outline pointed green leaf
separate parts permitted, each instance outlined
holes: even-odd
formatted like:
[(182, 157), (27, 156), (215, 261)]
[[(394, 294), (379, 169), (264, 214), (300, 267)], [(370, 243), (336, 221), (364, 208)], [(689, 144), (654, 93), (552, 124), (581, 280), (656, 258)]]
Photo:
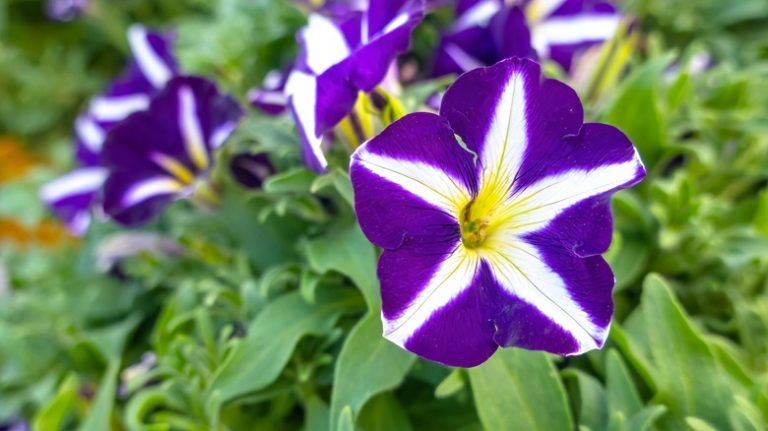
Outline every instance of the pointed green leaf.
[(402, 431), (412, 431), (413, 428), (404, 409), (396, 397), (391, 393), (382, 393), (372, 398), (365, 406), (362, 410), (357, 421), (360, 429), (366, 431), (389, 431), (393, 430)]
[(115, 399), (117, 392), (117, 383), (120, 367), (120, 358), (114, 358), (109, 361), (108, 367), (102, 378), (95, 401), (92, 406), (84, 422), (79, 429), (81, 431), (101, 431), (111, 429), (110, 422)]
[(600, 382), (592, 376), (577, 369), (566, 369), (562, 374), (569, 388), (573, 388), (571, 382), (575, 383), (577, 389), (569, 391), (573, 394), (574, 392), (578, 394), (577, 400), (578, 404), (578, 422), (580, 427), (585, 427), (595, 431), (607, 430), (609, 419), (609, 413), (605, 390)]
[(632, 416), (642, 408), (642, 402), (639, 394), (630, 374), (619, 353), (615, 350), (611, 349), (608, 353), (606, 363), (606, 385), (608, 404), (610, 412), (621, 411), (627, 418)]
[(373, 246), (364, 236), (358, 226), (355, 225), (340, 231), (332, 232), (325, 237), (311, 242), (306, 249), (307, 258), (312, 269), (320, 273), (331, 271), (336, 271), (350, 278), (360, 290), (365, 298), (370, 310), (376, 310), (377, 314), (380, 307), (380, 297), (376, 275), (376, 254)]
[(247, 337), (237, 346), (215, 375), (208, 390), (210, 397), (214, 391), (220, 391), (220, 401), (225, 403), (239, 396), (262, 389), (274, 381), (279, 375), (289, 358), (299, 340), (306, 335), (320, 335), (328, 332), (333, 328), (338, 317), (355, 305), (356, 300), (336, 291), (326, 292), (322, 295), (318, 295), (317, 302), (314, 306), (305, 302), (297, 291), (285, 295), (267, 305), (264, 309), (249, 326)]
[(654, 376), (658, 386), (656, 398), (669, 407), (670, 411), (679, 417), (693, 416), (701, 418), (721, 429), (726, 429), (730, 424), (727, 416), (728, 406), (733, 405), (733, 395), (712, 351), (699, 332), (690, 322), (664, 280), (656, 275), (649, 275), (644, 284), (641, 302), (645, 333), (649, 343), (648, 347), (654, 364)]
[(369, 399), (377, 394), (397, 387), (402, 381), (415, 360), (413, 355), (401, 349), (383, 338), (380, 316), (369, 312), (354, 328), (345, 342), (339, 355), (335, 370), (331, 406), (331, 429), (334, 430), (341, 425), (341, 415), (345, 409), (349, 409), (353, 419), (358, 414)]
[(469, 370), (470, 383), (474, 394), (476, 408), (485, 429), (490, 430), (525, 430), (536, 431), (569, 430), (574, 428), (564, 389), (549, 356), (543, 353), (511, 348), (499, 350), (484, 364)]

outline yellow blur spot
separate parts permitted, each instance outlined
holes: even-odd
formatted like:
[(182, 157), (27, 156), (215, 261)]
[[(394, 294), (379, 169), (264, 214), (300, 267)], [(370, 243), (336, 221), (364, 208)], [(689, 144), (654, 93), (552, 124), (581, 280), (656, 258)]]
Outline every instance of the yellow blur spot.
[(189, 185), (195, 182), (195, 176), (186, 166), (174, 158), (171, 157), (164, 154), (156, 153), (152, 155), (152, 159), (165, 170), (180, 182), (185, 185)]
[(24, 225), (16, 219), (10, 218), (0, 218), (0, 243), (12, 243), (20, 247), (26, 247), (34, 245), (50, 248), (69, 242), (72, 243), (74, 240), (62, 225), (56, 222), (44, 221), (37, 225), (29, 227)]
[(190, 142), (187, 149), (192, 161), (199, 169), (204, 170), (208, 168), (209, 164), (209, 160), (205, 150), (205, 147), (203, 143), (196, 140), (194, 142)]
[(375, 131), (374, 122), (373, 108), (369, 105), (370, 101), (365, 93), (360, 92), (352, 112), (341, 121), (338, 126), (338, 130), (351, 149), (353, 150), (373, 136)]

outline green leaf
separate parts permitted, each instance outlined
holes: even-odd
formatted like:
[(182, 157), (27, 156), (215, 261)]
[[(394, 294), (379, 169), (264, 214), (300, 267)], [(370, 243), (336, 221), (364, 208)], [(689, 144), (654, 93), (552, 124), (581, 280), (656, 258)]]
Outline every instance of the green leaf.
[(462, 390), (466, 385), (466, 377), (464, 372), (460, 369), (455, 369), (435, 388), (435, 398), (444, 398), (452, 396)]
[(313, 306), (305, 302), (297, 291), (287, 294), (268, 304), (249, 326), (248, 334), (225, 361), (214, 376), (208, 391), (209, 400), (214, 398), (214, 393), (219, 392), (215, 399), (221, 401), (210, 404), (207, 411), (211, 417), (219, 407), (218, 403), (225, 403), (243, 395), (262, 389), (274, 381), (279, 375), (300, 339), (307, 335), (321, 335), (331, 330), (340, 315), (354, 307), (356, 300), (335, 291), (324, 291), (322, 295), (318, 295), (317, 303)]
[(347, 406), (341, 411), (338, 427), (334, 429), (340, 431), (355, 431), (354, 421), (353, 416), (352, 410), (350, 406)]
[(395, 388), (401, 383), (415, 360), (413, 355), (401, 349), (383, 338), (381, 322), (379, 314), (370, 312), (359, 321), (346, 340), (339, 355), (335, 370), (331, 406), (331, 430), (335, 430), (341, 425), (343, 411), (348, 408), (353, 417), (359, 413), (367, 401), (376, 394)]
[(380, 308), (380, 298), (376, 273), (376, 254), (373, 246), (364, 236), (358, 226), (355, 225), (342, 230), (333, 232), (322, 238), (310, 242), (306, 248), (306, 254), (311, 268), (321, 274), (330, 271), (336, 271), (350, 278), (355, 285), (359, 288), (365, 298), (370, 310), (377, 312)]
[(33, 421), (33, 429), (37, 431), (57, 430), (62, 429), (66, 417), (74, 408), (79, 396), (79, 381), (75, 373), (71, 374), (60, 384), (56, 394), (47, 404), (40, 409)]
[(597, 431), (607, 429), (609, 420), (609, 413), (605, 390), (599, 380), (588, 374), (576, 369), (570, 368), (562, 372), (562, 377), (566, 379), (566, 383), (571, 380), (576, 382), (578, 393), (578, 422), (580, 427), (585, 427), (589, 429)]
[(166, 406), (169, 402), (168, 388), (162, 388), (156, 387), (143, 390), (133, 395), (127, 403), (124, 415), (126, 425), (129, 431), (165, 431), (170, 429), (170, 425), (164, 424), (146, 424), (145, 419), (152, 411), (162, 406)]
[(575, 428), (566, 398), (565, 391), (549, 356), (544, 353), (511, 348), (499, 350), (485, 363), (468, 371), (477, 410), (484, 428), (488, 430), (528, 430), (532, 431), (569, 430)]
[(120, 358), (114, 358), (109, 361), (108, 367), (102, 379), (96, 398), (86, 419), (79, 429), (81, 431), (101, 431), (111, 429), (110, 421), (117, 391), (117, 383), (120, 367)]
[(657, 405), (655, 406), (650, 406), (643, 409), (634, 415), (625, 425), (621, 430), (628, 431), (645, 431), (650, 429), (654, 423), (666, 413), (667, 409), (665, 406)]
[(618, 292), (627, 288), (642, 275), (650, 256), (650, 251), (648, 243), (643, 237), (627, 236), (621, 236), (617, 233), (608, 255), (606, 257), (616, 277), (615, 291)]
[(617, 127), (627, 134), (639, 151), (643, 159), (649, 167), (653, 167), (660, 154), (667, 144), (666, 120), (661, 110), (658, 93), (661, 80), (663, 73), (674, 58), (670, 55), (666, 55), (648, 62), (635, 70), (630, 77), (625, 80), (619, 91), (618, 96), (604, 117), (604, 121)]
[(305, 402), (305, 431), (328, 431), (329, 429), (330, 413), (328, 405), (323, 399), (316, 395), (311, 395)]
[(349, 177), (346, 172), (339, 169), (335, 169), (327, 174), (317, 177), (310, 187), (311, 193), (316, 193), (332, 186), (351, 207), (354, 207), (354, 198), (353, 191)]
[(403, 431), (411, 431), (413, 428), (404, 409), (395, 396), (390, 393), (382, 393), (372, 398), (361, 411), (357, 422), (360, 429), (364, 431), (388, 431), (392, 430)]
[(608, 408), (610, 412), (614, 412), (619, 411), (624, 413), (624, 417), (630, 417), (642, 409), (642, 401), (630, 374), (619, 353), (612, 349), (608, 351), (606, 362), (606, 388), (608, 403)]
[(310, 171), (304, 168), (298, 168), (292, 170), (276, 174), (266, 179), (263, 185), (263, 190), (268, 193), (279, 195), (289, 193), (303, 194), (309, 192), (313, 183), (316, 179), (317, 175)]
[(694, 431), (718, 431), (718, 429), (713, 426), (705, 421), (699, 418), (693, 417), (685, 417), (685, 423)]
[(689, 416), (699, 417), (721, 429), (728, 429), (729, 421), (726, 413), (729, 406), (733, 404), (733, 395), (712, 351), (700, 333), (689, 321), (664, 280), (658, 276), (652, 274), (647, 277), (644, 284), (641, 302), (645, 333), (648, 341), (648, 348), (654, 365), (654, 376), (657, 386), (656, 399), (669, 407), (670, 411), (679, 418)]

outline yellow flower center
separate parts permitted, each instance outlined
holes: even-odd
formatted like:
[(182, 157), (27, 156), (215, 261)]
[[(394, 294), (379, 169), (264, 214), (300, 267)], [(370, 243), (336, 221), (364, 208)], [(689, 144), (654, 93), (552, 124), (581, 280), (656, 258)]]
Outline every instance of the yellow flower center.
[(497, 228), (506, 221), (505, 215), (508, 204), (506, 198), (507, 194), (505, 187), (492, 186), (490, 187), (482, 188), (479, 194), (473, 199), (468, 202), (460, 212), (459, 216), (462, 244), (469, 249), (477, 249), (482, 247)]
[(462, 212), (460, 219), (460, 226), (462, 243), (466, 248), (473, 249), (479, 248), (483, 243), (487, 237), (489, 232), (489, 227), (488, 218), (474, 218), (477, 214), (473, 214), (472, 207), (475, 202), (474, 200), (469, 202)]

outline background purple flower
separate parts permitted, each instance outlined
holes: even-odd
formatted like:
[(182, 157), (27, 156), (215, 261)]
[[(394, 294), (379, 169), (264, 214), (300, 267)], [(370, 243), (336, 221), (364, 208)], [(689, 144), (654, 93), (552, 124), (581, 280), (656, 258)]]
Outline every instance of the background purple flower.
[(96, 203), (107, 172), (101, 167), (101, 151), (107, 133), (117, 124), (133, 113), (147, 108), (152, 96), (165, 85), (167, 81), (178, 73), (177, 63), (172, 53), (173, 36), (150, 32), (140, 24), (129, 27), (127, 36), (132, 56), (124, 73), (101, 95), (96, 97), (90, 102), (87, 110), (77, 118), (75, 125), (76, 148), (75, 153), (79, 168), (44, 186), (41, 191), (41, 197), (51, 208), (56, 215), (66, 223), (71, 232), (78, 235), (84, 233), (90, 224), (92, 209)]
[(262, 153), (256, 154), (243, 153), (245, 154), (239, 154), (233, 157), (230, 162), (230, 170), (235, 180), (246, 188), (255, 189), (261, 188), (264, 180), (276, 171), (267, 154)]
[(213, 163), (213, 152), (229, 137), (241, 115), (241, 111), (234, 99), (220, 93), (212, 82), (199, 77), (177, 77), (169, 81), (164, 90), (153, 98), (147, 110), (135, 113), (112, 129), (106, 140), (102, 153), (103, 164), (108, 170), (108, 177), (104, 186), (104, 212), (123, 225), (134, 226), (146, 223), (156, 216), (174, 199), (191, 195), (201, 180), (205, 179)]
[(352, 11), (344, 16), (330, 18), (317, 13), (310, 15), (308, 24), (298, 35), (300, 47), (299, 57), (286, 85), (290, 110), (296, 122), (302, 144), (305, 161), (310, 168), (319, 172), (326, 170), (327, 162), (322, 150), (323, 136), (353, 110), (359, 91), (370, 92), (385, 79), (388, 70), (398, 54), (405, 51), (409, 45), (411, 32), (422, 19), (424, 6), (422, 0), (370, 0), (367, 9), (362, 13)]
[[(608, 249), (612, 236), (610, 194), (639, 182), (646, 174), (637, 152), (625, 135), (612, 126), (594, 123), (584, 124), (582, 106), (575, 92), (561, 82), (542, 78), (539, 65), (527, 59), (514, 58), (464, 74), (446, 91), (439, 114), (417, 113), (403, 117), (353, 153), (350, 172), (355, 195), (355, 207), (362, 230), (371, 242), (383, 248), (378, 270), (381, 286), (384, 335), (394, 343), (423, 357), (452, 366), (470, 367), (482, 363), (499, 347), (514, 346), (569, 355), (601, 347), (607, 337), (612, 313), (613, 274), (601, 255)], [(456, 141), (458, 134), (467, 150)]]
[(456, 5), (456, 21), (451, 29), (443, 35), (433, 66), (433, 73), (438, 76), (451, 73), (462, 73), (481, 66), (491, 65), (503, 59), (515, 56), (552, 59), (567, 71), (571, 69), (576, 56), (590, 47), (604, 42), (612, 37), (618, 28), (621, 16), (610, 2), (603, 0), (523, 0), (509, 5), (501, 0), (461, 0)]
[(285, 112), (288, 98), (285, 90), (288, 74), (279, 70), (272, 70), (266, 76), (261, 87), (251, 89), (248, 93), (248, 99), (251, 105), (268, 115), (279, 115)]

